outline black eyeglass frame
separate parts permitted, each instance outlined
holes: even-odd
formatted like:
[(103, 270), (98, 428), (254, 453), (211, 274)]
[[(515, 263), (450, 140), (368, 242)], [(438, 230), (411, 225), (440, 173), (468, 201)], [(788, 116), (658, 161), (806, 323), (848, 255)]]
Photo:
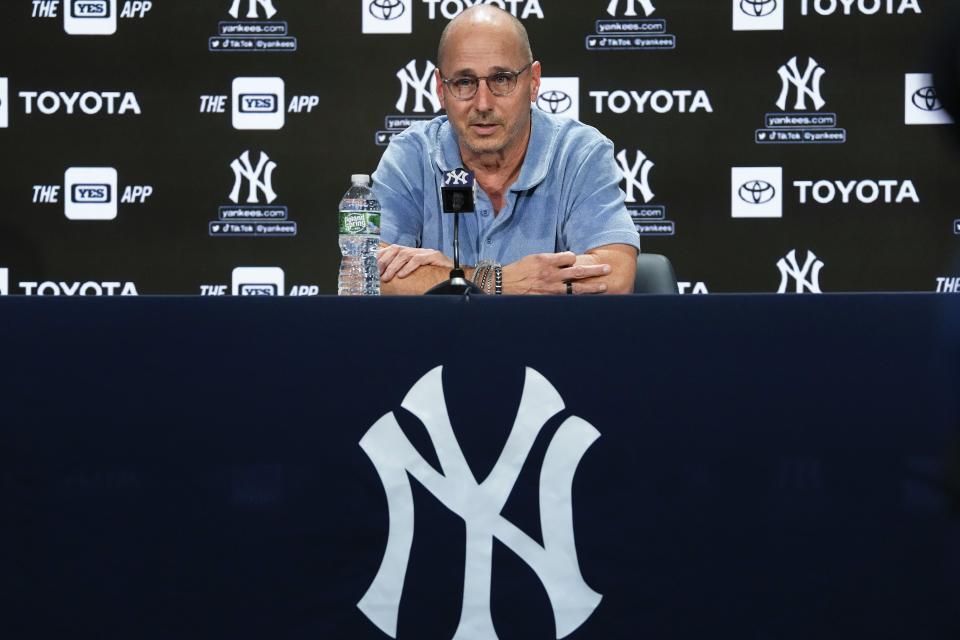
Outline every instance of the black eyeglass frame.
[[(441, 81), (450, 93), (453, 98), (461, 101), (465, 101), (473, 99), (479, 90), (479, 85), (481, 80), (485, 81), (488, 89), (495, 97), (504, 97), (510, 95), (515, 91), (518, 84), (517, 80), (525, 71), (531, 68), (535, 61), (531, 61), (516, 71), (500, 71), (492, 75), (479, 77), (465, 76), (454, 78), (446, 78), (441, 75)], [(514, 83), (513, 87), (505, 93), (494, 90), (490, 83), (490, 79), (495, 77), (507, 75)], [(457, 95), (452, 85), (454, 83), (463, 80), (472, 80), (473, 92), (467, 97), (462, 97)]]

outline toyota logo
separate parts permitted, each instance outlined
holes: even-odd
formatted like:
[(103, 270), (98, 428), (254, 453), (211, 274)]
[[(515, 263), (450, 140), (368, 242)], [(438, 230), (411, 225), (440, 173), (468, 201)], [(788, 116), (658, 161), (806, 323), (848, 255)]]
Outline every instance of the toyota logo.
[(553, 114), (561, 114), (570, 110), (573, 105), (572, 99), (569, 95), (561, 91), (553, 90), (542, 93), (537, 100), (537, 106), (542, 111)]
[(760, 205), (771, 201), (776, 196), (776, 190), (770, 183), (759, 180), (745, 182), (739, 189), (739, 196), (745, 203)]
[(763, 17), (771, 15), (777, 8), (777, 0), (741, 0), (740, 7), (742, 12), (751, 17)]
[(916, 90), (912, 97), (913, 104), (919, 109), (926, 111), (938, 111), (944, 108), (933, 85)]
[(404, 0), (373, 0), (370, 5), (369, 10), (374, 17), (381, 20), (394, 20), (399, 18), (405, 13), (405, 4)]

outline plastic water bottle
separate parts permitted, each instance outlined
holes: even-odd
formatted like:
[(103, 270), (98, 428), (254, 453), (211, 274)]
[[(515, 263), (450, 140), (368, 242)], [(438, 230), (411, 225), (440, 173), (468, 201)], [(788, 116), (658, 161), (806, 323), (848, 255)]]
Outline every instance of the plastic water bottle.
[(339, 244), (342, 256), (338, 281), (338, 295), (380, 295), (380, 280), (377, 262), (377, 251), (379, 247), (381, 208), (372, 191), (370, 176), (358, 174), (351, 176), (352, 185), (341, 200), (339, 210)]

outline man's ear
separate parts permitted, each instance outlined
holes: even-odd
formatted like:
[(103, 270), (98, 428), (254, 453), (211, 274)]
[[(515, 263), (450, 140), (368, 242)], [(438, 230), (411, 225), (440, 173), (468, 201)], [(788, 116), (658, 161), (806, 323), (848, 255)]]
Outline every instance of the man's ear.
[(440, 102), (442, 108), (445, 109), (445, 94), (440, 69), (438, 68), (435, 73), (436, 83), (436, 92)]
[(538, 99), (541, 82), (542, 70), (540, 62), (534, 62), (531, 66), (530, 73), (531, 71), (531, 90), (530, 101), (534, 102)]

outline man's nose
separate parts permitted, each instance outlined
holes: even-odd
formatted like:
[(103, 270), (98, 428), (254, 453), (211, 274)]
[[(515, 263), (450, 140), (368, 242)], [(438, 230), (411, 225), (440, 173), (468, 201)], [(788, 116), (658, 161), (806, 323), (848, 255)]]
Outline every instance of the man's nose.
[(477, 93), (474, 98), (474, 108), (479, 111), (484, 112), (492, 110), (494, 104), (495, 98), (488, 86), (486, 80), (481, 80), (477, 89)]

